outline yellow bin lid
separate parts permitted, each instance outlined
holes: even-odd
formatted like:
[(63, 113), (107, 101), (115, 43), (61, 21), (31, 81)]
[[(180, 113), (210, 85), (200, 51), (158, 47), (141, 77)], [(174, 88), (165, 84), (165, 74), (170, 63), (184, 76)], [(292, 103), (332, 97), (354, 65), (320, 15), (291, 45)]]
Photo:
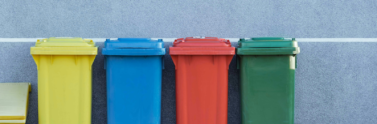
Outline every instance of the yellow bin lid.
[(50, 37), (52, 38), (44, 39), (38, 39), (34, 47), (31, 47), (31, 54), (34, 55), (97, 55), (97, 49), (98, 49), (92, 39), (85, 39), (74, 37), (76, 38), (62, 38)]
[(28, 100), (29, 92), (31, 92), (31, 88), (30, 83), (0, 83), (0, 124), (7, 123), (5, 124), (12, 123), (17, 123), (17, 124), (26, 122), (27, 113), (28, 105)]

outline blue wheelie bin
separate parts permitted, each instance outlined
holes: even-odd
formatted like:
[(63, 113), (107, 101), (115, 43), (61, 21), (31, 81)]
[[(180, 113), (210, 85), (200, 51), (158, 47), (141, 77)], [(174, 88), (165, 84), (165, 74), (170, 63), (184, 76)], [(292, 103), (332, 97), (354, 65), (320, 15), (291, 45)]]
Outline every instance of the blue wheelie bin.
[(115, 40), (106, 39), (102, 53), (105, 57), (105, 64), (107, 83), (107, 104), (108, 124), (160, 124), (161, 110), (161, 91), (162, 69), (164, 68), (163, 57), (165, 54), (164, 44), (162, 39), (154, 40), (147, 38), (119, 38)]

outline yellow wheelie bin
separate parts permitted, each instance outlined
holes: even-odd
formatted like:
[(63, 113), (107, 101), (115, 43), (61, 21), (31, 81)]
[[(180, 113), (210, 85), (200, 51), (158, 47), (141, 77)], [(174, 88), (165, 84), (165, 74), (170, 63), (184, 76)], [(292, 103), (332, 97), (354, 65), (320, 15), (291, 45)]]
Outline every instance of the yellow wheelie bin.
[(78, 38), (49, 38), (47, 39), (37, 40), (35, 46), (31, 48), (31, 53), (37, 66), (38, 72), (38, 100), (39, 124), (91, 124), (91, 111), (92, 89), (92, 64), (97, 54), (97, 48), (93, 40)]

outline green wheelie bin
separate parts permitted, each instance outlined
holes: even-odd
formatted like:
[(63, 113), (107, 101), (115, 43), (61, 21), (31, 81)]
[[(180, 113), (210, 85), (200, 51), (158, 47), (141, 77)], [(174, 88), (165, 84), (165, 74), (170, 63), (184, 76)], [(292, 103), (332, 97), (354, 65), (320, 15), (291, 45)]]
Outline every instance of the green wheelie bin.
[(297, 62), (296, 56), (300, 50), (294, 38), (266, 37), (260, 38), (242, 39), (238, 42), (239, 48), (237, 49), (238, 61), (238, 66), (240, 70), (241, 98), (242, 124), (294, 124), (294, 108), (295, 70), (297, 66), (296, 62)]

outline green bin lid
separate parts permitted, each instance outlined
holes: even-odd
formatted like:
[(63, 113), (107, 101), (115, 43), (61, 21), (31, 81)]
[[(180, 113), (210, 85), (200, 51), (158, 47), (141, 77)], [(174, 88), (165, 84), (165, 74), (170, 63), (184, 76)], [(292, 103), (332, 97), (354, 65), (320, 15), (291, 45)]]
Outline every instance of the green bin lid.
[(301, 51), (300, 50), (295, 39), (295, 38), (272, 37), (271, 37), (260, 37), (256, 38), (246, 39), (241, 39), (238, 43), (239, 47), (237, 50), (237, 54), (240, 55), (292, 55), (297, 54)]

